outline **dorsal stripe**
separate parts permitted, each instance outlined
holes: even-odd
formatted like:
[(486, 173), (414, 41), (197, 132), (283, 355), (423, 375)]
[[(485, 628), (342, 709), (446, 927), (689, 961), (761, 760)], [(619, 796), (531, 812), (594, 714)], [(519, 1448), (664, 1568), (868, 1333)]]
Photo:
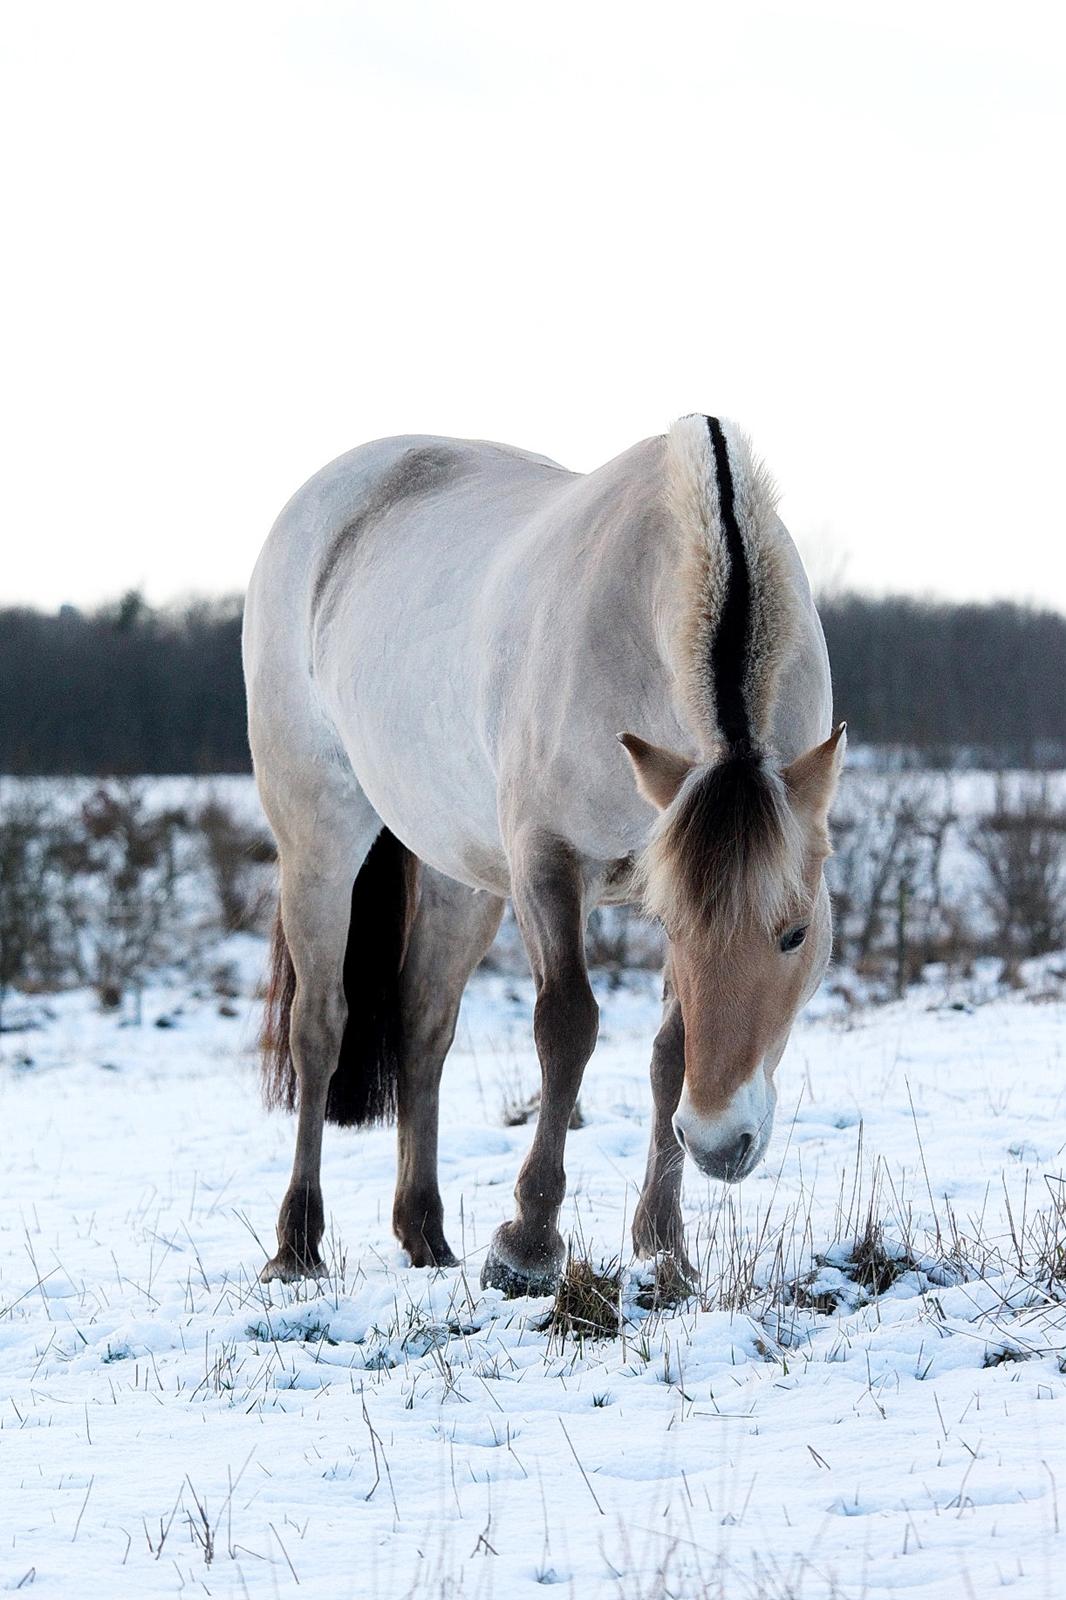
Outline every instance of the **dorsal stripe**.
[(750, 577), (747, 558), (736, 514), (734, 482), (724, 433), (717, 417), (706, 417), (714, 454), (719, 494), (720, 518), (728, 556), (726, 589), (711, 650), (711, 666), (717, 717), (721, 734), (731, 752), (742, 753), (751, 749), (751, 727), (744, 691), (750, 643), (751, 605)]

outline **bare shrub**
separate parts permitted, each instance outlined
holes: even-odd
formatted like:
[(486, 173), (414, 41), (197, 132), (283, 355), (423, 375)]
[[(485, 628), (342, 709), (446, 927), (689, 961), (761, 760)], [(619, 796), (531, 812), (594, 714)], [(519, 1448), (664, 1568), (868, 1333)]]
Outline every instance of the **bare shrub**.
[(993, 809), (980, 818), (971, 833), (971, 844), (983, 870), (981, 900), (992, 920), (995, 942), (1009, 972), (1020, 959), (1060, 949), (1066, 941), (1066, 807), (1055, 801), (1046, 777), (1027, 777), (1012, 787), (1003, 777), (998, 781)]
[(243, 822), (234, 811), (216, 796), (212, 796), (199, 810), (194, 820), (202, 838), (223, 929), (226, 933), (249, 931), (260, 927), (266, 907), (273, 901), (273, 888), (263, 883), (257, 869), (276, 860), (276, 850), (268, 833)]
[(48, 803), (35, 794), (16, 791), (0, 808), (0, 1029), (3, 1024), (3, 1005), (12, 987), (47, 983), (52, 976), (56, 958), (53, 921), (50, 912), (51, 898), (50, 869), (55, 821)]
[(126, 781), (100, 786), (82, 806), (77, 823), (65, 831), (54, 850), (65, 880), (60, 903), (72, 932), (80, 976), (93, 985), (103, 1006), (117, 1008), (128, 991), (141, 989), (149, 969), (170, 954), (163, 935), (175, 910), (179, 868), (176, 837), (187, 821), (180, 810), (149, 811), (142, 788)]
[(585, 942), (587, 962), (590, 968), (606, 972), (611, 979), (617, 979), (625, 970), (642, 969), (658, 969), (663, 964), (664, 940), (660, 927), (629, 906), (607, 906), (595, 909), (589, 917)]
[(848, 792), (849, 805), (833, 823), (834, 851), (828, 874), (834, 898), (837, 952), (844, 962), (863, 974), (884, 980), (895, 994), (902, 994), (929, 961), (951, 959), (962, 953), (959, 921), (944, 897), (942, 864), (946, 842), (959, 821), (949, 793), (939, 798), (933, 786), (902, 775), (887, 784), (852, 780)]

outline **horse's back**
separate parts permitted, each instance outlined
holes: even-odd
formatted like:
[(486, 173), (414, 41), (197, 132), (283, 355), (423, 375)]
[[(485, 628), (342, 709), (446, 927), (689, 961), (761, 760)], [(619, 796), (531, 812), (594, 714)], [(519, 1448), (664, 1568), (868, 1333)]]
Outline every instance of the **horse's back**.
[[(477, 614), (492, 565), (545, 505), (581, 477), (538, 454), (499, 444), (427, 435), (405, 435), (361, 445), (320, 469), (286, 504), (268, 537), (250, 582), (245, 611), (244, 648), (251, 742), (261, 786), (281, 766), (283, 782), (310, 763), (317, 772), (345, 763), (388, 822), (391, 816), (387, 790), (378, 777), (383, 755), (394, 736), (426, 749), (418, 713), (429, 690), (431, 728), (469, 726), (485, 639)], [(477, 784), (477, 739), (467, 770), (466, 800), (484, 813), (482, 824), (495, 835), (495, 788), (490, 763), (482, 763)], [(450, 777), (438, 761), (436, 810), (443, 804)]]
[(316, 570), (314, 564), (340, 532), (356, 523), (364, 527), (411, 501), (438, 493), (461, 478), (488, 483), (555, 480), (577, 476), (544, 456), (491, 442), (412, 434), (385, 438), (357, 446), (324, 466), (301, 486), (282, 509), (264, 545), (251, 580), (249, 594), (259, 600), (265, 574), (272, 579), (282, 570), (292, 579), (303, 571), (309, 576)]

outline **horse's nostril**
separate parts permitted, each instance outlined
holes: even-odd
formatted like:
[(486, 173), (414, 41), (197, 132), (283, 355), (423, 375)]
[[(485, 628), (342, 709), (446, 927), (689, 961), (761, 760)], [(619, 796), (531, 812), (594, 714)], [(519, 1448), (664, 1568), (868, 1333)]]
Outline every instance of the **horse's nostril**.
[(737, 1140), (730, 1163), (732, 1172), (739, 1173), (744, 1167), (754, 1142), (754, 1135), (750, 1133), (743, 1133)]
[(681, 1127), (675, 1123), (674, 1128), (675, 1136), (680, 1147), (687, 1153), (688, 1148), (685, 1136)]

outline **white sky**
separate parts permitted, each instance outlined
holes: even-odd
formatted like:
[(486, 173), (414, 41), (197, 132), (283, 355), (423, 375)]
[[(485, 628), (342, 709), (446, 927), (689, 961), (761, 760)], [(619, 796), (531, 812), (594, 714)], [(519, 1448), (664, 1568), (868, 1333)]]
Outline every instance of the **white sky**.
[(0, 601), (90, 603), (140, 582), (152, 599), (241, 588), (276, 510), (307, 475), (353, 443), (394, 432), (425, 431), (504, 439), (588, 469), (691, 409), (732, 415), (749, 430), (783, 486), (782, 510), (819, 580), (964, 596), (1022, 595), (1066, 608), (1066, 553), (1059, 483), (1065, 427), (1062, 8), (1030, 4), (687, 3), (336, 3), (5, 0), (0, 9), (0, 136), (3, 140), (3, 546)]

